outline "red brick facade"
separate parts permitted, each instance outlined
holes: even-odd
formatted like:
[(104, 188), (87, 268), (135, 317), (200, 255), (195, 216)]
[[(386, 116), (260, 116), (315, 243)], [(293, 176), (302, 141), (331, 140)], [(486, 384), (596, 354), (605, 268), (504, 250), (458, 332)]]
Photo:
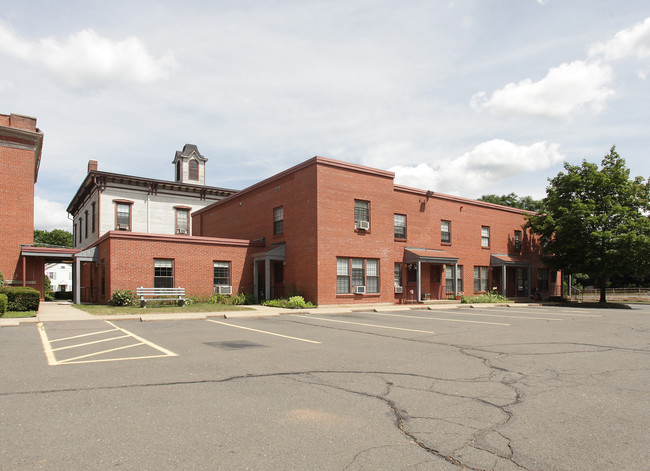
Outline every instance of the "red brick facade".
[[(537, 289), (537, 270), (544, 270), (535, 242), (522, 227), (525, 221), (523, 212), (517, 209), (394, 185), (392, 173), (328, 159), (316, 157), (193, 214), (193, 233), (211, 237), (265, 239), (268, 251), (275, 244), (286, 244), (282, 275), (284, 285), (302, 293), (308, 299), (319, 304), (340, 304), (356, 302), (385, 302), (396, 303), (417, 301), (418, 283), (413, 271), (420, 261), (420, 299), (441, 299), (453, 294), (446, 289), (445, 268), (452, 265), (443, 259), (449, 257), (463, 269), (462, 284), (465, 295), (474, 293), (474, 271), (477, 266), (487, 274), (487, 283), (483, 282), (477, 291), (494, 288), (503, 291), (503, 269), (506, 269), (506, 292), (510, 297), (527, 296)], [(337, 258), (357, 259), (368, 260), (379, 265), (379, 288), (377, 293), (337, 293)], [(369, 202), (369, 230), (355, 229), (355, 200)], [(406, 217), (406, 239), (395, 238), (394, 214)], [(283, 234), (274, 234), (273, 213), (279, 207), (283, 208)], [(441, 241), (441, 220), (448, 221), (451, 227), (451, 242)], [(549, 273), (549, 287), (543, 287), (544, 294), (557, 294), (556, 273)], [(402, 293), (395, 294), (395, 264), (400, 264)], [(424, 258), (407, 262), (406, 252), (408, 248), (417, 250)], [(482, 248), (481, 237), (482, 227), (489, 228), (489, 245)], [(522, 242), (515, 247), (515, 231), (521, 231)], [(272, 271), (268, 275), (272, 277), (280, 272)], [(433, 260), (425, 256), (436, 255)]]
[(0, 218), (3, 222), (0, 226), (0, 271), (4, 276), (6, 281), (15, 285), (25, 285), (33, 287), (43, 292), (43, 259), (36, 257), (21, 259), (21, 244), (32, 244), (34, 227), (34, 184), (38, 175), (43, 135), (36, 127), (36, 119), (18, 115), (0, 115)]

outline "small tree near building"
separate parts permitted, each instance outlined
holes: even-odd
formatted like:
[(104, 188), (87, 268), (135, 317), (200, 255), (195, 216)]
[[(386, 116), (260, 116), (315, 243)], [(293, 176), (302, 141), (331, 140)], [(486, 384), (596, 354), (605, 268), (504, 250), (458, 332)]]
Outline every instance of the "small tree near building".
[(640, 176), (631, 180), (625, 162), (612, 147), (608, 155), (603, 158), (600, 169), (596, 164), (585, 161), (579, 167), (564, 163), (565, 172), (561, 172), (551, 180), (544, 201), (545, 211), (529, 217), (527, 223), (532, 233), (539, 235), (545, 261), (550, 267), (570, 273), (582, 273), (599, 280), (600, 288), (600, 302), (606, 302), (606, 287), (609, 276), (626, 274), (644, 274), (650, 272), (650, 180), (645, 181)]

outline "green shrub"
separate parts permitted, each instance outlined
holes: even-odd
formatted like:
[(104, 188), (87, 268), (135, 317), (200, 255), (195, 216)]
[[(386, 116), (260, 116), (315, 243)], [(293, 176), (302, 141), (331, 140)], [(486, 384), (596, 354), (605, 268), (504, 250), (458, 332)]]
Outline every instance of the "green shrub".
[(507, 298), (499, 294), (495, 290), (490, 290), (484, 294), (476, 296), (461, 296), (461, 303), (473, 304), (480, 303), (499, 303), (508, 302)]
[(4, 294), (0, 294), (0, 315), (4, 314), (7, 310), (8, 299), (6, 295)]
[(47, 301), (54, 301), (55, 299), (55, 298), (52, 292), (46, 292), (44, 295), (44, 300)]
[(6, 311), (38, 311), (40, 300), (40, 292), (30, 287), (0, 287), (0, 293), (6, 294), (8, 301)]
[(254, 304), (255, 300), (253, 295), (248, 293), (241, 293), (237, 295), (231, 295), (213, 294), (209, 300), (210, 303), (215, 304), (235, 305), (239, 305)]
[(281, 298), (270, 300), (264, 301), (261, 305), (265, 306), (292, 309), (311, 308), (316, 306), (310, 302), (306, 302), (302, 296), (293, 296), (289, 298)]
[(0, 271), (0, 286), (1, 288), (4, 284), (5, 280), (3, 275)]
[(118, 290), (114, 291), (108, 303), (115, 306), (132, 306), (137, 305), (138, 297), (135, 291), (125, 289), (123, 290)]

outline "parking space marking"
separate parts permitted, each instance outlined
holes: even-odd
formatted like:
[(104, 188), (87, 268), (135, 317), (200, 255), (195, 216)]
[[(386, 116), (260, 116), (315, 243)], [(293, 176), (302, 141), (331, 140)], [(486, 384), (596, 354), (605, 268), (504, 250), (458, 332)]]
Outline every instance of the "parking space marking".
[(321, 344), (321, 342), (312, 340), (295, 337), (276, 333), (242, 326), (226, 323), (221, 321), (217, 321), (212, 319), (206, 319), (206, 321), (227, 326), (256, 332), (265, 334), (299, 341), (316, 344)]
[(405, 331), (419, 333), (433, 334), (436, 332), (414, 329), (404, 328), (379, 325), (362, 323), (323, 318), (312, 316), (307, 316), (301, 315), (301, 317), (308, 319), (314, 319), (332, 322), (348, 324), (379, 328), (394, 330)]
[(385, 316), (398, 317), (416, 319), (421, 319), (441, 321), (445, 321), (465, 323), (470, 323), (491, 325), (495, 325), (510, 326), (510, 323), (493, 322), (485, 321), (477, 321), (461, 319), (453, 319), (436, 317), (414, 316), (396, 314), (380, 313), (373, 312), (375, 313), (369, 313), (373, 315)]
[(509, 318), (517, 319), (536, 320), (545, 320), (562, 321), (565, 319), (557, 318), (544, 317), (524, 316), (507, 315), (491, 314), (478, 313), (466, 312), (468, 313), (462, 312), (454, 312), (453, 314), (457, 315), (474, 316), (490, 317)]
[[(154, 343), (142, 338), (135, 334), (115, 325), (109, 321), (104, 321), (113, 328), (106, 330), (102, 330), (79, 335), (54, 339), (50, 340), (42, 322), (37, 324), (46, 357), (50, 366), (70, 364), (93, 363), (157, 358), (176, 356), (178, 355)], [(101, 350), (70, 358), (57, 360), (55, 352), (94, 345), (107, 342), (119, 340), (131, 337), (136, 343), (108, 349)], [(124, 350), (145, 345), (158, 351), (160, 354), (134, 356), (128, 357), (103, 358), (101, 359), (96, 358), (88, 359), (101, 355)], [(79, 339), (102, 334), (108, 334), (112, 332), (120, 332), (125, 335), (110, 336), (110, 338), (53, 348), (54, 343)]]

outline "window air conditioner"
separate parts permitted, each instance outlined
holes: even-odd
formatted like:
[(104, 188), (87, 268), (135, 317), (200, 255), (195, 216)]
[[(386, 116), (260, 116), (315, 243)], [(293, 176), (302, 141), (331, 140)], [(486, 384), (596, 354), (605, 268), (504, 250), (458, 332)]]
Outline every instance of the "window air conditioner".
[(185, 229), (177, 229), (177, 233), (180, 234), (187, 234), (187, 230)]
[(355, 286), (354, 289), (354, 294), (365, 294), (366, 292), (366, 287), (364, 286)]
[(127, 224), (118, 224), (117, 227), (118, 230), (127, 230), (129, 229), (129, 225)]
[(359, 221), (358, 224), (358, 229), (363, 230), (369, 230), (370, 226), (368, 221)]
[(403, 292), (403, 287), (401, 286), (395, 286), (394, 290), (395, 294), (402, 294)]
[(218, 286), (214, 286), (214, 293), (218, 294), (227, 295), (232, 295), (232, 286), (220, 285), (216, 285)]

